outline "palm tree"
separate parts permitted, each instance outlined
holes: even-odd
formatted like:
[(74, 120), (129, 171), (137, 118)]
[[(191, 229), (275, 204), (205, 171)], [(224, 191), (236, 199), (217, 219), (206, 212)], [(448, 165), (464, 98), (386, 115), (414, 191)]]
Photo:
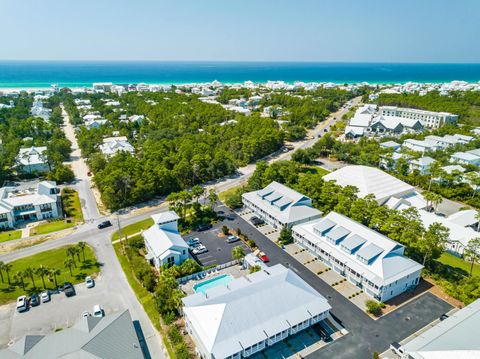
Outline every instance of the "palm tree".
[(198, 185), (196, 185), (192, 187), (191, 192), (193, 199), (195, 199), (196, 203), (198, 204), (200, 199), (205, 193), (205, 189), (202, 187)]
[(74, 247), (71, 247), (67, 248), (67, 255), (71, 255), (70, 256), (73, 262), (73, 264), (76, 268), (76, 264), (75, 257), (76, 251)]
[(69, 269), (71, 277), (72, 275), (73, 277), (72, 268), (75, 264), (73, 263), (75, 263), (73, 259), (69, 258), (64, 261), (65, 268), (66, 266)]
[(46, 289), (45, 280), (45, 275), (46, 277), (49, 273), (49, 269), (45, 267), (42, 265), (40, 265), (40, 267), (36, 269), (35, 273), (42, 278), (42, 282), (44, 289)]
[(13, 278), (16, 283), (20, 282), (23, 289), (25, 291), (24, 273), (23, 273), (19, 271), (15, 273)]
[(78, 246), (78, 248), (82, 253), (83, 257), (83, 261), (85, 261), (85, 251), (86, 243), (82, 241), (80, 241), (77, 246)]
[(3, 272), (5, 263), (2, 261), (0, 261), (0, 275), (2, 283), (4, 283), (4, 281)]
[(26, 267), (24, 271), (24, 276), (26, 277), (30, 277), (31, 280), (34, 288), (36, 288), (36, 285), (34, 281), (34, 270), (30, 267)]
[(480, 251), (480, 238), (474, 238), (469, 241), (467, 246), (465, 250), (465, 254), (470, 258), (471, 262), (470, 273), (470, 277), (472, 276), (473, 268)]
[(3, 266), (3, 271), (4, 269), (7, 275), (8, 284), (10, 285), (11, 284), (10, 275), (10, 271), (13, 267), (14, 266), (10, 263), (5, 263)]
[(427, 191), (423, 193), (423, 196), (427, 202), (427, 210), (430, 211), (433, 209), (435, 209), (435, 211), (439, 203), (441, 203), (443, 199), (441, 196), (436, 193), (428, 191)]
[(57, 275), (58, 277), (61, 273), (60, 269), (52, 269), (54, 268), (50, 269), (50, 271), (49, 275), (53, 277), (55, 285), (55, 288), (58, 288), (57, 279)]
[(208, 195), (208, 201), (212, 209), (213, 211), (214, 209), (214, 207), (218, 200), (219, 199), (218, 194), (217, 194), (215, 189), (213, 188), (209, 190)]
[(81, 261), (80, 254), (81, 251), (80, 250), (78, 247), (73, 247), (74, 252), (77, 257), (79, 263)]

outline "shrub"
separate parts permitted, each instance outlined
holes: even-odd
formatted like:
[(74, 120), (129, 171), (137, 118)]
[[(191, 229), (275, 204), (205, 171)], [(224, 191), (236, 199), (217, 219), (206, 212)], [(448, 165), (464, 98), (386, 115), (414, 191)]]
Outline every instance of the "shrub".
[(241, 236), (242, 234), (241, 229), (239, 228), (237, 228), (236, 232), (238, 236)]
[(382, 303), (379, 303), (373, 300), (369, 300), (371, 299), (365, 301), (366, 309), (367, 307), (367, 312), (376, 316), (377, 316), (381, 315), (382, 311)]
[(230, 232), (228, 227), (225, 225), (223, 226), (222, 227), (222, 231), (224, 235), (229, 235)]
[(252, 240), (248, 239), (247, 241), (247, 245), (251, 248), (255, 248), (256, 247), (256, 243)]

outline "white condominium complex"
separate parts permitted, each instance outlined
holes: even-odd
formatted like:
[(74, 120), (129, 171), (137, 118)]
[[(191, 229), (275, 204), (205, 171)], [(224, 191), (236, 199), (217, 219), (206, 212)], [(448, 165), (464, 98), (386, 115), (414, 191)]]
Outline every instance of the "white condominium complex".
[(444, 112), (435, 112), (415, 109), (409, 108), (402, 108), (394, 106), (381, 106), (379, 109), (380, 115), (385, 116), (396, 116), (420, 121), (422, 125), (426, 128), (438, 128), (446, 124), (451, 124), (456, 123), (458, 119), (458, 115), (453, 114)]
[(368, 295), (380, 301), (386, 301), (418, 285), (423, 266), (404, 256), (404, 246), (377, 232), (349, 218), (335, 212), (331, 212), (321, 219), (295, 226), (292, 229), (295, 242), (306, 249), (328, 266), (364, 291)]

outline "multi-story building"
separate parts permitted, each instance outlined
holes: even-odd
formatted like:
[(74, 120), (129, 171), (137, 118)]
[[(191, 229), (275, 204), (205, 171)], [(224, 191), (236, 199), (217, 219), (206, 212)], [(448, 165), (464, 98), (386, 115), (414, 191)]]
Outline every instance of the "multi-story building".
[(18, 155), (16, 159), (18, 165), (18, 169), (22, 172), (27, 173), (41, 173), (49, 171), (50, 167), (49, 167), (47, 155), (46, 156), (47, 147), (43, 146), (37, 147), (33, 146), (28, 148), (21, 148)]
[(198, 356), (205, 359), (237, 359), (249, 357), (295, 334), (327, 319), (331, 308), (326, 299), (292, 271), (279, 264), (237, 279), (233, 279), (227, 284), (207, 289), (203, 292), (199, 292), (182, 299), (184, 316), (187, 330), (195, 343)]
[(18, 224), (27, 221), (34, 221), (60, 217), (62, 216), (62, 207), (60, 191), (55, 182), (47, 181), (43, 181), (38, 184), (36, 189), (19, 190), (14, 187), (6, 187), (0, 188), (0, 229), (13, 228)]
[(331, 212), (321, 219), (294, 226), (292, 231), (295, 242), (320, 260), (339, 274), (345, 277), (348, 281), (362, 289), (368, 295), (380, 301), (386, 301), (418, 285), (423, 266), (416, 262), (404, 256), (404, 246), (377, 232), (349, 218), (335, 212)]
[(415, 109), (409, 108), (402, 108), (394, 106), (381, 106), (379, 109), (380, 115), (385, 116), (396, 116), (410, 119), (419, 120), (424, 128), (439, 128), (446, 124), (452, 124), (456, 123), (458, 119), (458, 115), (453, 114), (444, 112), (435, 112)]
[(310, 198), (284, 185), (274, 181), (264, 188), (258, 191), (249, 192), (242, 195), (242, 200), (245, 207), (253, 211), (255, 215), (263, 220), (275, 228), (282, 228), (283, 226), (290, 228), (295, 225), (321, 217), (322, 213), (318, 210), (312, 207), (312, 202)]

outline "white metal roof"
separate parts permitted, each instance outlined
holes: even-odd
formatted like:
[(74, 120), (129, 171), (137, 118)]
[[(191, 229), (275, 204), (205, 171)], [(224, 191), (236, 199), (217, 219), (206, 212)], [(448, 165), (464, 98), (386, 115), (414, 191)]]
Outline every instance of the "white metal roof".
[(278, 219), (282, 223), (286, 224), (305, 219), (308, 219), (321, 216), (321, 212), (311, 206), (311, 200), (306, 196), (284, 185), (274, 181), (262, 190), (250, 192), (243, 194), (244, 198), (253, 203), (267, 213)]
[[(408, 258), (403, 256), (404, 247), (397, 242), (347, 217), (335, 212), (330, 212), (328, 215), (321, 219), (298, 225), (293, 227), (293, 231), (301, 235), (315, 245), (323, 249), (356, 271), (369, 279), (378, 285), (386, 285), (393, 282), (398, 279), (422, 269), (422, 266), (416, 262)], [(336, 245), (326, 239), (337, 227), (342, 227), (346, 229), (350, 232), (347, 236)], [(330, 228), (322, 237), (315, 230), (323, 222), (335, 223), (335, 227), (326, 226)], [(342, 249), (342, 244), (348, 249), (355, 249), (353, 253), (349, 253)], [(369, 264), (363, 262), (356, 257), (358, 253), (361, 257), (370, 262)]]
[(156, 223), (148, 229), (143, 232), (142, 235), (145, 241), (151, 249), (155, 257), (163, 259), (170, 254), (174, 252), (178, 252), (178, 253), (182, 250), (188, 250), (188, 246), (184, 240), (179, 233), (173, 230), (162, 228)]
[[(448, 217), (449, 221), (455, 223), (464, 227), (470, 226), (475, 224), (480, 221), (476, 218), (478, 212), (475, 210), (463, 210), (452, 214)], [(479, 232), (479, 236), (480, 238), (480, 234)]]
[(197, 293), (182, 299), (184, 306), (183, 310), (207, 350), (217, 358), (225, 358), (284, 330), (316, 315), (323, 314), (331, 309), (326, 299), (316, 291), (292, 271), (279, 264), (235, 280), (224, 286), (218, 286), (207, 290), (203, 293)]
[(480, 358), (480, 299), (476, 301), (455, 313), (445, 320), (441, 321), (431, 328), (420, 334), (403, 346), (404, 350), (414, 359), (449, 359), (453, 358), (462, 359), (476, 359)]
[(322, 177), (326, 181), (335, 180), (337, 184), (343, 187), (348, 185), (357, 187), (359, 190), (358, 194), (360, 197), (364, 197), (369, 194), (373, 194), (379, 203), (383, 204), (386, 201), (392, 196), (401, 197), (405, 196), (414, 192), (414, 187), (386, 173), (379, 169), (372, 167), (356, 165), (352, 165), (341, 168)]

